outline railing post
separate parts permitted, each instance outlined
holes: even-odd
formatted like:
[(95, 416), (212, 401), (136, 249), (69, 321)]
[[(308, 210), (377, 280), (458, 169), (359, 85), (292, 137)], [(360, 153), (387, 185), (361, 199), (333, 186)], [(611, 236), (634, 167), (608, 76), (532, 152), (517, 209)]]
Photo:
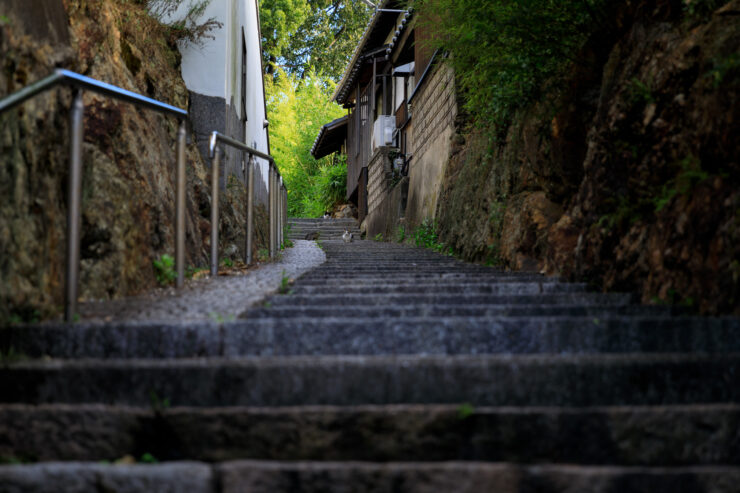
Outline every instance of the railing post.
[[(287, 226), (288, 222), (287, 213), (287, 189), (283, 183), (283, 189), (282, 191), (281, 198), (283, 205), (283, 215), (284, 227)], [(285, 233), (285, 228), (284, 231)]]
[(175, 205), (176, 211), (175, 238), (175, 263), (177, 276), (176, 285), (177, 288), (182, 288), (184, 284), (185, 262), (185, 219), (186, 185), (185, 155), (186, 135), (186, 123), (184, 119), (181, 119), (177, 134), (176, 153), (176, 201)]
[(84, 106), (81, 90), (74, 90), (73, 99), (70, 115), (70, 166), (68, 186), (67, 246), (67, 254), (65, 284), (65, 322), (72, 322), (77, 314), (78, 289), (80, 254), (80, 230), (82, 190), (81, 186), (82, 178), (82, 151)]
[(252, 262), (252, 256), (254, 229), (254, 173), (255, 163), (253, 155), (250, 153), (247, 165), (248, 169), (247, 198), (247, 220), (246, 243), (246, 256), (245, 263), (249, 266)]
[(283, 214), (282, 193), (282, 188), (283, 186), (282, 181), (282, 177), (279, 177), (280, 185), (277, 189), (278, 216), (278, 238), (279, 248), (283, 247), (284, 241), (283, 237), (284, 233)]
[(218, 276), (218, 239), (219, 217), (219, 171), (221, 152), (220, 147), (216, 146), (212, 160), (211, 169), (212, 173), (211, 208), (211, 262), (210, 272), (213, 277)]
[(274, 218), (275, 212), (274, 202), (275, 190), (275, 176), (273, 163), (270, 163), (269, 168), (269, 177), (268, 181), (269, 185), (268, 195), (269, 211), (269, 241), (270, 257), (275, 258), (275, 222)]

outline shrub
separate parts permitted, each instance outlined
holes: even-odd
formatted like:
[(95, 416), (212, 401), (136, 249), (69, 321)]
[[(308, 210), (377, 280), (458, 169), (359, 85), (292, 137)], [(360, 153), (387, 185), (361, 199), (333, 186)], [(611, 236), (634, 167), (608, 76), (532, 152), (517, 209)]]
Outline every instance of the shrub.
[(172, 284), (176, 280), (177, 275), (174, 269), (174, 258), (168, 254), (164, 254), (158, 259), (153, 260), (153, 265), (155, 273), (155, 276), (160, 285), (165, 286)]
[(448, 60), (455, 69), (457, 81), (464, 97), (466, 110), (480, 123), (506, 127), (515, 110), (541, 98), (545, 90), (544, 83), (558, 77), (569, 63), (576, 62), (576, 54), (590, 34), (604, 24), (603, 0), (522, 0), (515, 2), (496, 0), (482, 2), (478, 0), (416, 0), (415, 5), (426, 15), (420, 16), (422, 25), (434, 33), (432, 39), (451, 55)]

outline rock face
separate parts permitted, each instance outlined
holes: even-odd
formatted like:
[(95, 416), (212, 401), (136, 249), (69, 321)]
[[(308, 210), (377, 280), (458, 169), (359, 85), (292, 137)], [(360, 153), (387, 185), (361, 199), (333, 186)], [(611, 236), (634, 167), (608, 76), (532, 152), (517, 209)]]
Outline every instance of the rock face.
[[(173, 119), (90, 93), (85, 93), (83, 198), (80, 289), (84, 299), (119, 297), (144, 290), (155, 284), (152, 260), (163, 254), (174, 252), (174, 224), (175, 136), (178, 124)], [(68, 121), (71, 91), (63, 88), (48, 92), (0, 116), (0, 195), (6, 198), (0, 205), (0, 318), (29, 319), (56, 315), (62, 302), (66, 220), (66, 180), (68, 172)], [(8, 10), (8, 19), (0, 29), (0, 98), (48, 75), (56, 67), (63, 67), (182, 108), (188, 108), (188, 93), (178, 71), (179, 55), (165, 27), (152, 20), (138, 2), (64, 0), (36, 0)], [(187, 146), (187, 262), (191, 265), (204, 264), (207, 258), (210, 205), (210, 186), (206, 166), (194, 145)], [(221, 208), (221, 252), (233, 245), (243, 251), (245, 212), (243, 187), (226, 187)], [(45, 19), (50, 27), (48, 36), (35, 36), (30, 30), (40, 19)], [(264, 244), (266, 229), (259, 220), (256, 248)], [(258, 212), (258, 220), (266, 217)]]
[(738, 102), (740, 34), (740, 1), (732, 0), (705, 18), (691, 18), (682, 7), (658, 0), (644, 0), (615, 7), (613, 28), (590, 41), (581, 53), (582, 67), (574, 67), (569, 80), (549, 100), (522, 111), (497, 144), (481, 134), (466, 135), (463, 147), (453, 149), (437, 213), (441, 238), (469, 259), (499, 263), (515, 268), (536, 268), (573, 279), (585, 280), (605, 290), (631, 290), (640, 292), (644, 302), (664, 302), (688, 305), (705, 313), (740, 313), (740, 166), (737, 137), (740, 133)]

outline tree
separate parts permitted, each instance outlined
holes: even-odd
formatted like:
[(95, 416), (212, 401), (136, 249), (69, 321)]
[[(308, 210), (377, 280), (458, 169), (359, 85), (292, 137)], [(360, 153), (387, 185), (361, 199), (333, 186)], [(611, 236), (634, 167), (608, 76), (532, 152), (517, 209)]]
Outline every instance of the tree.
[(343, 160), (332, 162), (328, 157), (317, 161), (309, 152), (322, 125), (345, 114), (343, 109), (329, 100), (336, 83), (311, 71), (302, 78), (278, 70), (275, 78), (266, 80), (267, 102), (273, 155), (279, 166), (289, 192), (288, 211), (292, 217), (318, 217), (344, 199), (346, 188), (346, 165)]
[(260, 0), (263, 52), (266, 73), (275, 75), (277, 66), (290, 74), (303, 78), (312, 71), (336, 81), (340, 78), (356, 47), (372, 14), (372, 9), (359, 0)]

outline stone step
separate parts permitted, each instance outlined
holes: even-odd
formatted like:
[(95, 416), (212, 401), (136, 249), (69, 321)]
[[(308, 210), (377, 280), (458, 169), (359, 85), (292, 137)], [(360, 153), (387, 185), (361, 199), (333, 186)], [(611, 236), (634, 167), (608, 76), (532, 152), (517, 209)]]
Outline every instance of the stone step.
[(359, 234), (360, 232), (359, 228), (349, 227), (318, 227), (314, 228), (310, 227), (306, 227), (304, 228), (292, 228), (289, 232), (290, 236), (291, 235), (303, 234), (311, 232), (332, 233), (344, 233), (344, 231), (347, 231)]
[(395, 261), (384, 262), (376, 261), (360, 262), (353, 264), (345, 263), (337, 264), (330, 261), (319, 267), (317, 273), (329, 273), (337, 275), (341, 275), (346, 273), (354, 275), (367, 273), (378, 276), (381, 272), (394, 273), (400, 275), (404, 273), (419, 273), (434, 274), (443, 273), (455, 274), (459, 273), (478, 274), (497, 274), (501, 272), (487, 267), (468, 264), (460, 264), (454, 261), (440, 262), (433, 259), (418, 259), (412, 263), (399, 263)]
[(148, 452), (159, 460), (195, 460), (213, 462), (239, 459), (357, 461), (444, 461), (457, 460), (532, 463), (575, 463), (593, 465), (632, 465), (673, 466), (739, 464), (740, 460), (740, 404), (646, 407), (559, 408), (473, 407), (468, 405), (322, 406), (275, 408), (228, 407), (222, 408), (162, 407), (151, 409), (121, 406), (52, 404), (36, 406), (13, 404), (0, 406), (0, 457), (39, 461), (70, 460), (78, 461), (113, 460), (128, 455), (137, 458)]
[(537, 274), (523, 275), (510, 275), (492, 272), (489, 276), (474, 275), (463, 273), (429, 274), (419, 272), (410, 274), (406, 277), (397, 276), (369, 275), (360, 277), (347, 275), (343, 276), (333, 275), (329, 272), (313, 270), (300, 277), (300, 285), (330, 285), (341, 286), (347, 283), (355, 282), (359, 279), (365, 284), (369, 285), (393, 282), (407, 282), (420, 283), (445, 281), (454, 282), (464, 282), (469, 281), (482, 283), (523, 282), (548, 283), (564, 282), (556, 277), (545, 277)]
[(482, 492), (517, 493), (545, 492), (550, 493), (609, 493), (618, 492), (641, 493), (736, 493), (740, 478), (740, 468), (732, 466), (699, 466), (667, 468), (582, 466), (553, 464), (524, 466), (514, 464), (457, 462), (435, 463), (413, 462), (396, 463), (235, 461), (210, 465), (203, 463), (181, 462), (150, 465), (111, 465), (92, 463), (53, 463), (0, 466), (0, 492), (49, 493), (109, 492), (124, 493), (172, 493), (186, 491), (190, 493), (316, 493), (339, 492), (366, 493), (418, 493), (439, 492), (478, 493)]
[(620, 306), (608, 305), (592, 305), (588, 306), (563, 304), (519, 305), (502, 305), (472, 304), (466, 305), (444, 304), (411, 306), (403, 304), (367, 307), (363, 306), (348, 306), (340, 303), (314, 306), (305, 305), (301, 306), (280, 305), (274, 306), (268, 301), (269, 307), (253, 308), (244, 313), (243, 317), (248, 319), (265, 318), (328, 318), (343, 315), (350, 316), (357, 321), (371, 321), (378, 319), (441, 317), (465, 317), (488, 318), (513, 317), (587, 317), (596, 318), (622, 316), (666, 317), (679, 315), (680, 311), (672, 307), (660, 306), (624, 305)]
[(555, 293), (585, 293), (588, 286), (584, 283), (533, 283), (519, 282), (497, 283), (466, 283), (437, 281), (423, 284), (419, 283), (394, 283), (390, 282), (385, 284), (367, 285), (359, 279), (353, 283), (339, 287), (334, 285), (307, 285), (302, 283), (292, 288), (291, 293), (298, 295), (307, 295), (314, 294), (343, 296), (353, 294), (363, 294), (367, 295), (380, 294), (441, 294), (445, 293), (464, 294), (532, 294)]
[(427, 354), (443, 355), (486, 354), (628, 353), (632, 352), (673, 353), (692, 351), (721, 353), (740, 352), (740, 322), (728, 319), (679, 318), (606, 314), (600, 317), (589, 316), (455, 317), (436, 316), (359, 319), (339, 316), (337, 311), (327, 310), (323, 318), (299, 318), (294, 308), (286, 307), (294, 316), (279, 316), (283, 308), (258, 310), (253, 318), (225, 324), (207, 323), (125, 323), (117, 324), (89, 323), (12, 327), (0, 333), (0, 346), (29, 357), (80, 358), (178, 358), (234, 356), (361, 355)]
[(570, 406), (659, 405), (737, 402), (740, 398), (737, 376), (740, 372), (740, 353), (728, 354), (611, 354), (587, 355), (387, 356), (258, 357), (217, 359), (53, 360), (34, 360), (12, 363), (0, 368), (0, 402), (37, 404), (52, 403), (95, 403), (149, 406), (154, 394), (174, 405), (198, 407), (393, 404), (454, 404), (469, 403), (474, 406)]
[(336, 293), (332, 294), (294, 295), (273, 297), (268, 300), (273, 306), (280, 305), (303, 306), (321, 306), (334, 304), (340, 302), (347, 307), (354, 306), (386, 306), (390, 305), (407, 306), (433, 305), (437, 304), (460, 305), (475, 305), (486, 304), (494, 306), (499, 305), (513, 305), (517, 304), (526, 305), (579, 304), (584, 306), (601, 305), (622, 306), (632, 304), (633, 298), (632, 294), (612, 293), (557, 293), (508, 295), (486, 294), (472, 295), (450, 294), (411, 294), (401, 296), (397, 294), (377, 294), (369, 295)]

